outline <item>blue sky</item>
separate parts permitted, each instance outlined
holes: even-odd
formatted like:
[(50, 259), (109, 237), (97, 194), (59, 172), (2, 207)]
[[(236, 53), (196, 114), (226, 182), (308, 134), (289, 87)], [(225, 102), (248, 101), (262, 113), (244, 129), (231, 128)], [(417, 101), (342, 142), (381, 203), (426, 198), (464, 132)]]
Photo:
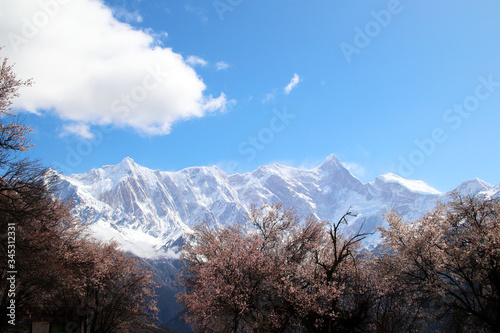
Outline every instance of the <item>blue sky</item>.
[(34, 129), (32, 155), (68, 174), (79, 173), (108, 164), (116, 164), (127, 156), (152, 169), (177, 170), (191, 166), (217, 165), (230, 173), (251, 171), (260, 165), (276, 162), (296, 167), (315, 167), (330, 154), (335, 154), (364, 182), (373, 181), (377, 175), (393, 172), (406, 178), (423, 180), (440, 191), (450, 190), (466, 179), (478, 177), (492, 184), (499, 184), (500, 147), (500, 2), (491, 0), (479, 1), (341, 1), (159, 0), (74, 0), (2, 1), (0, 8), (0, 44), (5, 46), (0, 54), (14, 61), (20, 77), (33, 77), (36, 86), (22, 90), (16, 107), (23, 120)]

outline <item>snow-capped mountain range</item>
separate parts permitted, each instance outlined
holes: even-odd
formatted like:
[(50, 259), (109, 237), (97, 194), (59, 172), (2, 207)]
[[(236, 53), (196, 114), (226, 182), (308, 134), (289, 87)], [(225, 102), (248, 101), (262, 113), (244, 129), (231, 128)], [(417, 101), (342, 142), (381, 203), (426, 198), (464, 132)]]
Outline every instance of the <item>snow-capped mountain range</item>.
[[(384, 225), (383, 214), (394, 207), (397, 213), (408, 219), (415, 219), (432, 209), (438, 200), (446, 201), (449, 193), (441, 193), (422, 181), (408, 180), (393, 174), (380, 175), (373, 182), (363, 183), (351, 174), (334, 155), (330, 155), (322, 164), (313, 169), (299, 169), (276, 164), (260, 167), (251, 173), (228, 175), (217, 167), (193, 167), (174, 172), (152, 170), (137, 164), (130, 158), (125, 158), (121, 163), (70, 176), (59, 175), (61, 180), (58, 189), (60, 198), (72, 200), (75, 205), (74, 213), (85, 221), (91, 222), (93, 231), (103, 239), (115, 239), (126, 249), (146, 258), (176, 257), (175, 246), (181, 237), (195, 224), (200, 222), (221, 225), (235, 221), (243, 222), (251, 204), (277, 203), (281, 202), (287, 207), (293, 207), (301, 217), (306, 217), (312, 214), (323, 220), (336, 221), (349, 209), (358, 216), (351, 220), (349, 228), (358, 228), (364, 223), (363, 231), (373, 231), (377, 225)], [(477, 194), (500, 198), (500, 185), (493, 186), (477, 178), (462, 183), (455, 189), (464, 194)], [(366, 246), (375, 245), (379, 239), (376, 233), (367, 239)]]

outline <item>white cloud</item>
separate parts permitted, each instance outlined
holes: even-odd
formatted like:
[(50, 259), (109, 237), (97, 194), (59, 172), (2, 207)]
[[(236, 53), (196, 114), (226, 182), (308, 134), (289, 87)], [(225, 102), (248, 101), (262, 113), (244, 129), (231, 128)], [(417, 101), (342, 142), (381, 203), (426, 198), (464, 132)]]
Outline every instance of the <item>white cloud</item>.
[(112, 9), (115, 17), (124, 21), (128, 23), (141, 23), (143, 20), (142, 16), (140, 15), (138, 11), (131, 12), (126, 9), (127, 8), (121, 7), (116, 7)]
[(226, 94), (222, 93), (221, 94), (218, 98), (214, 98), (210, 95), (205, 104), (204, 105), (204, 111), (213, 112), (219, 110), (223, 112), (227, 111), (227, 107), (233, 106), (237, 102), (234, 100), (227, 100), (225, 95)]
[(90, 126), (87, 124), (67, 124), (63, 125), (63, 130), (61, 134), (60, 135), (62, 136), (75, 135), (82, 139), (91, 139), (95, 136), (94, 135), (90, 130)]
[(288, 85), (284, 88), (284, 93), (288, 95), (298, 84), (301, 80), (298, 74), (295, 73), (292, 79)]
[(157, 32), (159, 31), (155, 31), (152, 29), (146, 29), (145, 32), (150, 35), (153, 39), (154, 40), (153, 43), (154, 46), (164, 46), (166, 41), (168, 38), (168, 33), (163, 31)]
[(266, 104), (267, 103), (274, 101), (275, 97), (275, 92), (270, 92), (272, 93), (267, 93), (262, 101), (262, 103)]
[(153, 35), (147, 31), (135, 30), (130, 26), (115, 19), (111, 10), (97, 0), (56, 0), (49, 2), (26, 0), (0, 1), (0, 13), (8, 13), (0, 19), (0, 45), (6, 46), (0, 53), (16, 63), (15, 69), (19, 78), (34, 78), (34, 87), (20, 89), (21, 96), (15, 100), (15, 106), (31, 112), (52, 111), (63, 119), (81, 124), (111, 124), (121, 127), (130, 127), (141, 133), (149, 135), (160, 135), (169, 133), (173, 123), (191, 118), (202, 117), (211, 112), (224, 109), (230, 104), (223, 93), (218, 97), (205, 96), (206, 86), (192, 67), (170, 48), (158, 46)]
[(201, 58), (196, 56), (190, 55), (192, 56), (187, 57), (186, 62), (192, 66), (194, 66), (193, 67), (198, 65), (201, 66), (205, 66), (209, 63), (208, 62)]
[(230, 66), (229, 64), (223, 61), (220, 61), (216, 63), (216, 70), (219, 71), (228, 69)]
[(90, 235), (96, 239), (106, 242), (111, 241), (116, 241), (124, 252), (131, 252), (142, 258), (157, 259), (163, 258), (180, 259), (182, 252), (177, 246), (170, 248), (165, 251), (162, 247), (161, 241), (153, 236), (146, 234), (139, 230), (124, 229), (120, 232), (107, 223), (106, 222), (98, 221), (90, 226)]

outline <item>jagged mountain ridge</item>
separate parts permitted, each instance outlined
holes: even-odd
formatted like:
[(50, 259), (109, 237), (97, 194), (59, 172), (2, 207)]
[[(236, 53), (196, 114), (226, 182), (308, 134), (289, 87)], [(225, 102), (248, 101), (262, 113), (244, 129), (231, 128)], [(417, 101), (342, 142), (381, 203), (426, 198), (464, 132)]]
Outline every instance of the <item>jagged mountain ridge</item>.
[[(200, 221), (221, 225), (234, 221), (243, 222), (251, 204), (277, 203), (282, 202), (288, 207), (294, 207), (298, 214), (305, 217), (313, 214), (320, 219), (335, 221), (349, 209), (358, 216), (351, 223), (350, 228), (358, 228), (364, 222), (364, 231), (370, 231), (384, 223), (382, 214), (394, 207), (399, 214), (408, 219), (417, 218), (435, 206), (437, 200), (445, 201), (447, 193), (441, 193), (421, 181), (407, 180), (393, 174), (380, 175), (374, 182), (364, 183), (352, 175), (334, 155), (330, 155), (321, 165), (313, 169), (299, 169), (276, 164), (259, 167), (251, 173), (228, 175), (217, 167), (193, 167), (174, 172), (151, 170), (136, 164), (131, 158), (125, 158), (121, 163), (70, 176), (60, 175), (59, 196), (63, 199), (72, 199), (75, 204), (74, 213), (86, 221), (90, 221), (97, 235), (105, 239), (114, 238), (127, 249), (143, 257), (155, 257), (159, 255), (175, 256), (173, 251), (168, 252), (192, 226)], [(500, 185), (493, 186), (479, 179), (464, 181), (456, 188), (461, 192), (496, 196), (500, 196)], [(376, 243), (379, 236), (375, 235), (367, 240), (367, 245)]]

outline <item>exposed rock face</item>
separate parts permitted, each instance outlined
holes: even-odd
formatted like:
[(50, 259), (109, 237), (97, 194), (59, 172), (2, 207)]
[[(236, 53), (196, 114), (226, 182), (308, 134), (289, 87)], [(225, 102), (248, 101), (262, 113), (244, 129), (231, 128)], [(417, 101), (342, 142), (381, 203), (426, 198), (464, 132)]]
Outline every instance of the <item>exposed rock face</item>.
[[(193, 225), (202, 221), (219, 225), (235, 221), (244, 221), (250, 205), (283, 202), (285, 206), (294, 208), (300, 216), (306, 217), (312, 214), (321, 219), (334, 221), (338, 219), (349, 209), (358, 216), (351, 223), (351, 228), (358, 228), (364, 222), (364, 231), (370, 231), (384, 223), (383, 213), (393, 208), (406, 219), (415, 219), (432, 209), (438, 200), (445, 201), (449, 193), (441, 193), (421, 181), (408, 180), (393, 174), (380, 175), (373, 183), (363, 183), (352, 175), (334, 155), (330, 155), (321, 165), (314, 169), (298, 169), (276, 164), (260, 167), (251, 173), (227, 175), (217, 167), (194, 167), (175, 172), (161, 172), (140, 166), (128, 157), (115, 166), (105, 166), (80, 175), (61, 176), (60, 197), (65, 199), (72, 198), (76, 204), (75, 213), (85, 220), (91, 222), (98, 236), (115, 239), (137, 255), (150, 258), (164, 255)], [(500, 185), (492, 186), (477, 178), (462, 183), (455, 189), (461, 192), (500, 197)], [(375, 245), (379, 237), (375, 234), (367, 239), (366, 245)], [(175, 256), (172, 251), (166, 256)]]

